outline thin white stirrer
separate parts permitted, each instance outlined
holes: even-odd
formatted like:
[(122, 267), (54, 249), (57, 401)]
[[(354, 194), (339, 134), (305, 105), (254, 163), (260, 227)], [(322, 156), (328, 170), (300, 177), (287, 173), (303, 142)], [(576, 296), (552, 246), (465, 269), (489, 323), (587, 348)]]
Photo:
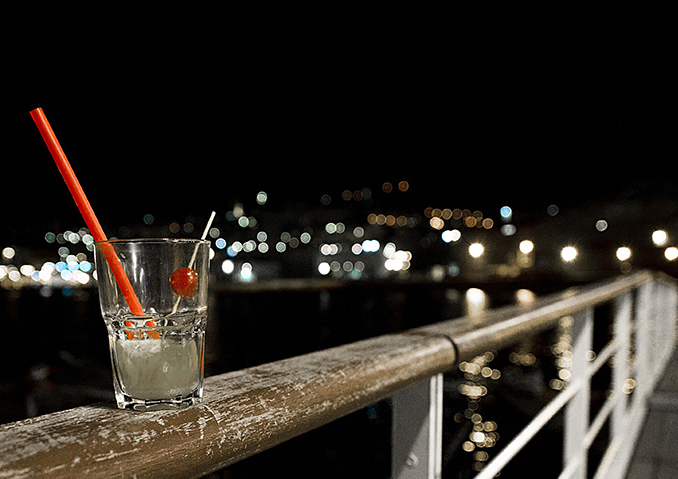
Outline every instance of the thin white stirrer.
[[(204, 231), (202, 235), (201, 240), (205, 240), (217, 212), (212, 211), (211, 215), (207, 223)], [(189, 263), (188, 268), (193, 268), (196, 258), (199, 246), (197, 243), (196, 245)], [(181, 299), (181, 296), (177, 295), (171, 314), (175, 314), (177, 311), (179, 303)]]

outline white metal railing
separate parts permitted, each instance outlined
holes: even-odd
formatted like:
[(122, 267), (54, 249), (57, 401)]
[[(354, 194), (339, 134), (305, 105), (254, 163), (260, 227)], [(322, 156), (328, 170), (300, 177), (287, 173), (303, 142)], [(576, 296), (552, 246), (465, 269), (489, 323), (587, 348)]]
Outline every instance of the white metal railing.
[[(395, 334), (390, 334), (217, 376), (206, 378), (204, 402), (181, 411), (160, 411), (138, 414), (120, 411), (109, 404), (90, 405), (0, 426), (0, 477), (51, 478), (87, 477), (91, 479), (111, 477), (155, 478), (160, 470), (164, 477), (199, 478), (378, 401), (391, 397), (393, 406), (392, 441), (392, 475), (398, 479), (421, 478), (433, 479), (441, 476), (443, 415), (443, 373), (490, 350), (498, 350), (558, 325), (563, 317), (571, 317), (572, 360), (570, 384), (535, 416), (523, 430), (478, 474), (477, 479), (493, 478), (560, 410), (564, 411), (564, 445), (561, 478), (587, 478), (588, 450), (606, 422), (610, 424), (608, 447), (593, 477), (615, 479), (624, 475), (652, 392), (674, 346), (678, 294), (674, 280), (662, 274), (643, 271), (540, 298), (531, 304), (506, 307)], [(614, 333), (611, 341), (591, 357), (594, 308), (613, 302)], [(589, 418), (591, 378), (603, 365), (612, 364), (611, 394), (595, 417)], [(632, 395), (625, 394), (624, 387), (630, 377), (637, 383)]]
[[(546, 405), (510, 443), (476, 475), (476, 479), (489, 479), (495, 477), (559, 411), (564, 410), (564, 435), (563, 466), (559, 479), (583, 479), (587, 477), (588, 450), (606, 422), (610, 419), (610, 432), (607, 449), (593, 477), (597, 479), (616, 479), (624, 477), (647, 409), (647, 402), (673, 350), (675, 342), (678, 293), (674, 283), (663, 278), (643, 283), (609, 299), (614, 303), (614, 333), (610, 342), (592, 355), (594, 309), (600, 302), (588, 305), (573, 313), (572, 334), (572, 368), (568, 386)], [(443, 377), (439, 374), (417, 384), (393, 396), (392, 472), (395, 479), (432, 479), (440, 477), (441, 468), (439, 447), (442, 435), (442, 390), (440, 386)], [(589, 418), (591, 378), (606, 363), (612, 364), (611, 392), (595, 417)], [(629, 396), (627, 388), (630, 379), (636, 382), (633, 395)], [(633, 361), (630, 353), (632, 341), (635, 354)]]

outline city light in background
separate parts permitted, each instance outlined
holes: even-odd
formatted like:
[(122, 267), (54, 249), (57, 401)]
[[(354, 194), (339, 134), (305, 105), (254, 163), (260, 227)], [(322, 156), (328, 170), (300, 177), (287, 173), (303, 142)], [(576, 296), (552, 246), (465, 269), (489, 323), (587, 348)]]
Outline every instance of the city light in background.
[(563, 261), (566, 262), (572, 262), (577, 258), (578, 254), (578, 250), (573, 246), (567, 246), (562, 248), (560, 255)]
[(475, 258), (479, 258), (484, 254), (485, 250), (484, 246), (480, 243), (473, 243), (469, 246), (468, 250), (471, 257)]
[(619, 261), (626, 261), (630, 259), (632, 255), (631, 249), (627, 247), (619, 247), (616, 252), (616, 256)]
[[(437, 280), (481, 274), (512, 276), (530, 273), (546, 266), (557, 272), (555, 263), (548, 263), (551, 238), (541, 235), (534, 225), (525, 226), (515, 222), (515, 211), (509, 205), (499, 208), (496, 220), (480, 210), (428, 206), (419, 210), (408, 208), (399, 210), (390, 206), (382, 210), (375, 202), (386, 205), (393, 194), (407, 195), (412, 187), (410, 181), (381, 184), (376, 195), (370, 187), (322, 195), (318, 205), (305, 213), (305, 225), (279, 224), (278, 210), (271, 206), (269, 193), (259, 190), (249, 208), (238, 202), (225, 211), (209, 230), (208, 237), (212, 242), (211, 258), (218, 261), (218, 281), (251, 282), (280, 277), (305, 276), (330, 277), (352, 281), (390, 277), (406, 279), (415, 274)], [(94, 240), (86, 227), (75, 230), (42, 232), (44, 244), (54, 248), (53, 253), (40, 262), (31, 260), (31, 249), (17, 245), (1, 245), (0, 284), (13, 287), (22, 285), (91, 286), (94, 272), (92, 253)], [(191, 216), (162, 225), (154, 214), (146, 213), (140, 225), (126, 230), (142, 237), (144, 228), (154, 235), (196, 236), (201, 230), (200, 221)], [(670, 244), (670, 235), (665, 228), (652, 228), (644, 245), (661, 248), (661, 259), (668, 265), (678, 259), (678, 249)], [(635, 253), (642, 244), (614, 246), (610, 252), (622, 266), (621, 272), (629, 272), (648, 254)], [(576, 245), (566, 245), (557, 252), (561, 263), (579, 265), (581, 251), (591, 247), (579, 238)], [(538, 224), (545, 228), (566, 218), (553, 203)], [(601, 215), (590, 220), (591, 230), (600, 235), (609, 235), (613, 226)], [(603, 258), (596, 254), (587, 254), (587, 258)], [(427, 250), (439, 252), (433, 257)], [(577, 272), (577, 266), (567, 272)], [(443, 261), (430, 261), (436, 257)]]
[(668, 235), (666, 231), (662, 230), (655, 230), (652, 234), (652, 239), (653, 243), (657, 246), (663, 246), (667, 243), (668, 239)]
[(524, 240), (520, 242), (519, 247), (520, 252), (527, 255), (527, 254), (531, 253), (534, 249), (534, 244), (532, 241), (528, 240)]

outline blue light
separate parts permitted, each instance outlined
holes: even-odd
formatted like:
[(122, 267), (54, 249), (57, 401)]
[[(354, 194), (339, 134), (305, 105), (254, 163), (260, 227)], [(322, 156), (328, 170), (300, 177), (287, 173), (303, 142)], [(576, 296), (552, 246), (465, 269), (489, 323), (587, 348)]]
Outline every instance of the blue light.
[(223, 249), (226, 247), (227, 243), (223, 238), (218, 238), (215, 242), (215, 246), (219, 249)]
[(242, 279), (246, 281), (251, 280), (252, 276), (252, 271), (249, 269), (242, 269), (240, 273), (240, 275), (242, 278)]
[(509, 219), (512, 217), (512, 209), (508, 206), (503, 206), (502, 208), (501, 206), (500, 213), (501, 217), (508, 220)]

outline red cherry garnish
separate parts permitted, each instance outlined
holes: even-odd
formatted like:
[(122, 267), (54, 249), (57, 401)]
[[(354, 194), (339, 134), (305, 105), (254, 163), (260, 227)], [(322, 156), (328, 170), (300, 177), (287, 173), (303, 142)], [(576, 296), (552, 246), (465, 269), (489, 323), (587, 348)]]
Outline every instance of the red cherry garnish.
[(196, 293), (198, 285), (198, 274), (194, 269), (186, 267), (182, 267), (173, 272), (170, 278), (170, 284), (175, 293), (182, 297), (187, 298), (192, 297)]

